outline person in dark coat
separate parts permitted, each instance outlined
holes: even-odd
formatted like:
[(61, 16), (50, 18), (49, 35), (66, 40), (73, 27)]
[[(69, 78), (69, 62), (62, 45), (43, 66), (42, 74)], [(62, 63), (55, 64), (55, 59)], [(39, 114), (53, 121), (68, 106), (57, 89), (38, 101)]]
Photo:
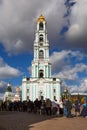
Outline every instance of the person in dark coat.
[(68, 100), (66, 102), (67, 113), (67, 117), (72, 117), (71, 111), (72, 107), (72, 104), (70, 98), (68, 98)]
[(77, 97), (76, 96), (75, 104), (74, 102), (75, 110), (75, 116), (79, 116), (80, 114), (80, 106), (81, 106), (79, 101)]
[(85, 100), (83, 105), (82, 106), (83, 108), (80, 115), (87, 118), (87, 101)]

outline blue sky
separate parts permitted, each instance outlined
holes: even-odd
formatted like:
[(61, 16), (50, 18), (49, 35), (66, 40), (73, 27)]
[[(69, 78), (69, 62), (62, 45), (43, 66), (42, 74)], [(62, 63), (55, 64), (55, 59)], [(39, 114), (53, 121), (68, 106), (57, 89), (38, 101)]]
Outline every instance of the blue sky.
[(52, 64), (52, 76), (56, 76), (62, 79), (63, 83), (63, 86), (67, 86), (70, 90), (72, 92), (80, 91), (81, 92), (87, 92), (87, 35), (86, 37), (87, 31), (87, 0), (43, 0), (45, 1), (37, 0), (38, 1), (32, 0), (0, 0), (0, 93), (4, 93), (6, 89), (7, 83), (10, 81), (13, 87), (20, 86), (22, 82), (22, 78), (25, 76), (30, 76), (30, 70), (31, 64), (33, 57), (33, 50), (34, 38), (36, 23), (37, 18), (42, 14), (43, 14), (47, 21), (47, 26), (48, 38), (50, 46), (50, 61)]

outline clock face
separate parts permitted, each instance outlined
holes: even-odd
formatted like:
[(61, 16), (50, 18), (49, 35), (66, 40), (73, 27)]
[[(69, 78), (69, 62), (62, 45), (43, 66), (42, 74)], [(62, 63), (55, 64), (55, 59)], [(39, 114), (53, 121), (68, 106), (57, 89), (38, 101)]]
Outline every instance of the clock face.
[(43, 46), (43, 43), (40, 43), (40, 46)]

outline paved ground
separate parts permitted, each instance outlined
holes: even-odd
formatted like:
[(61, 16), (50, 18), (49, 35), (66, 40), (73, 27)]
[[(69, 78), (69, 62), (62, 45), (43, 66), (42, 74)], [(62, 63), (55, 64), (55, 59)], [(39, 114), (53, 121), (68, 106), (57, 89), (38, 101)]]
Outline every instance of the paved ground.
[(60, 117), (47, 116), (45, 115), (31, 114), (24, 112), (0, 112), (0, 130), (87, 130), (87, 118), (77, 117), (72, 118)]

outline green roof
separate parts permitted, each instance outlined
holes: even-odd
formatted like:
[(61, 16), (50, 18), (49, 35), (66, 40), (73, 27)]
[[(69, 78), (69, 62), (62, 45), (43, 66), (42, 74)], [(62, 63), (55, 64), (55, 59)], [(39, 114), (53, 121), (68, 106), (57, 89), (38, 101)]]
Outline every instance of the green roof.
[(8, 86), (6, 91), (8, 92), (12, 92), (12, 90), (11, 86)]

